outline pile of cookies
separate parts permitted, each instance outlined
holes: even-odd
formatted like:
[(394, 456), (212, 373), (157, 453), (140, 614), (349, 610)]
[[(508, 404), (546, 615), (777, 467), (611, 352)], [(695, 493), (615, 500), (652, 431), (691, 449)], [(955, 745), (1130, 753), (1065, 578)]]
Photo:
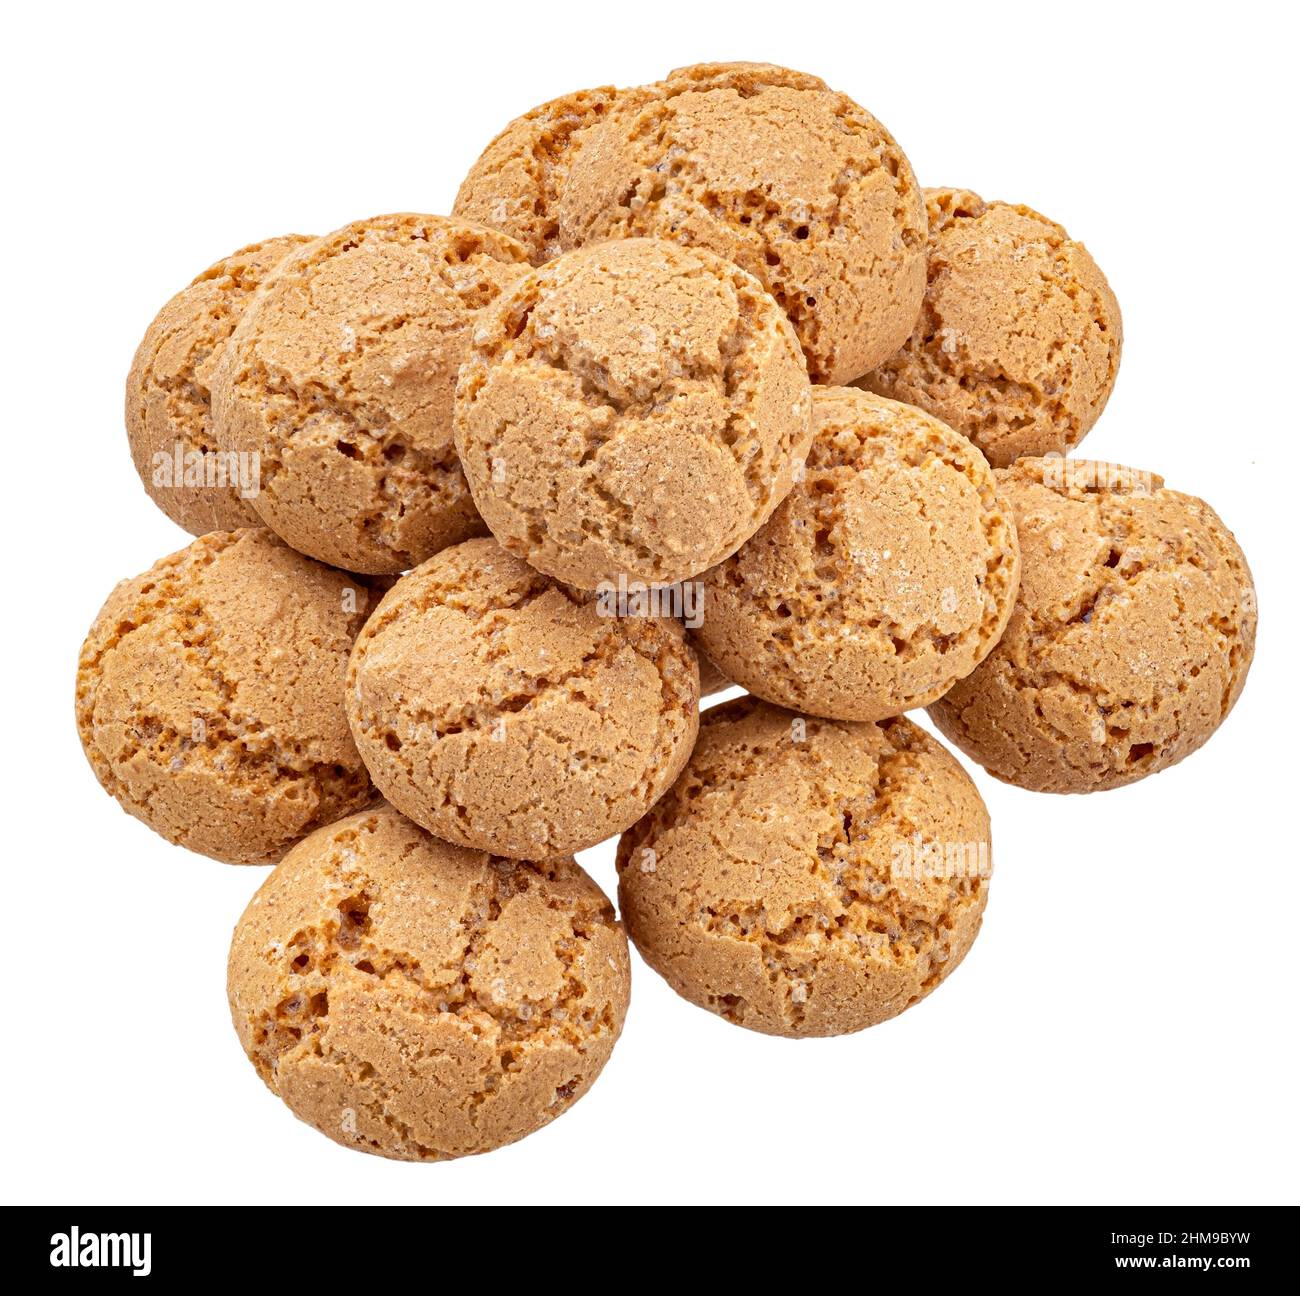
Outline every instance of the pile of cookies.
[[(1117, 300), (1085, 247), (1036, 211), (957, 189), (920, 189), (902, 149), (871, 114), (815, 77), (763, 64), (683, 68), (653, 86), (576, 92), (510, 122), (465, 177), (451, 214), (364, 218), (324, 237), (275, 237), (218, 261), (164, 307), (141, 341), (127, 385), (130, 450), (150, 497), (196, 540), (112, 592), (83, 646), (77, 681), (77, 727), (97, 778), (127, 811), (176, 844), (229, 863), (276, 864), (235, 929), (227, 977), (234, 1027), (259, 1074), (296, 1114), (342, 1144), (396, 1158), (440, 1161), (518, 1140), (566, 1110), (595, 1080), (621, 1032), (630, 996), (629, 940), (682, 997), (746, 1028), (791, 1037), (850, 1033), (894, 1017), (937, 987), (977, 937), (991, 874), (989, 815), (955, 756), (902, 714), (926, 706), (942, 734), (996, 777), (1031, 790), (1084, 793), (1130, 783), (1175, 763), (1204, 743), (1236, 702), (1252, 657), (1256, 620), (1252, 580), (1240, 548), (1209, 506), (1140, 471), (1068, 457), (1101, 414), (1117, 378), (1122, 332)], [(571, 857), (618, 834), (619, 912)], [(701, 713), (700, 696), (731, 683), (747, 693)]]

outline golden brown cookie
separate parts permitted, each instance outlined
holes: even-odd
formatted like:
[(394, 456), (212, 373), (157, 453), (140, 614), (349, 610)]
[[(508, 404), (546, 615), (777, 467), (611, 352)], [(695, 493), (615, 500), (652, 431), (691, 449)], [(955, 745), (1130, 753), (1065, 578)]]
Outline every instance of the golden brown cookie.
[(219, 451), (211, 426), (209, 383), (226, 341), (241, 316), (248, 299), (271, 270), (293, 249), (312, 240), (308, 236), (290, 235), (250, 245), (213, 264), (164, 306), (147, 330), (137, 350), (126, 385), (125, 420), (132, 459), (147, 493), (174, 522), (194, 534), (262, 525), (249, 500), (258, 485), (257, 474)]
[(453, 215), (501, 230), (526, 246), (534, 265), (539, 265), (560, 253), (555, 206), (571, 157), (590, 126), (601, 120), (620, 93), (615, 87), (605, 86), (564, 95), (541, 105), (509, 123), (489, 144), (462, 182), (453, 207)]
[(628, 240), (570, 252), (524, 277), (484, 316), (461, 374), (456, 403), (456, 443), (476, 504), (494, 535), (507, 549), (558, 579), (588, 590), (620, 579), (668, 584), (691, 577), (734, 551), (765, 520), (788, 491), (811, 438), (811, 393), (798, 345), (788, 321), (754, 278), (714, 255), (654, 240)]
[(928, 281), (923, 309), (904, 347), (859, 381), (865, 389), (924, 408), (973, 440), (994, 466), (1004, 467), (1020, 456), (1065, 453), (1077, 446), (1101, 414), (1115, 383), (1123, 345), (1120, 309), (1106, 279), (1084, 245), (1071, 239), (1063, 228), (1025, 206), (985, 201), (967, 190), (926, 189), (929, 228)]
[(296, 1115), (342, 1145), (395, 1159), (432, 1161), (485, 1152), (522, 1138), (558, 1117), (586, 1092), (605, 1065), (622, 1028), (630, 994), (630, 967), (626, 940), (607, 897), (571, 858), (540, 863), (499, 859), (434, 839), (386, 805), (319, 830), (292, 851), (259, 889), (235, 929), (228, 965), (228, 997), (239, 1040), (262, 1078)]
[(995, 475), (1016, 521), (1024, 561), (1018, 599), (1002, 640), (981, 666), (929, 709), (937, 725), (958, 746), (999, 779), (1036, 791), (1087, 792), (1120, 786), (1172, 765), (1200, 747), (1226, 717), (1240, 693), (1253, 655), (1257, 616), (1251, 573), (1233, 536), (1204, 501), (1166, 489), (1161, 478), (1108, 464), (1052, 458), (1022, 460)]
[(815, 437), (803, 478), (764, 527), (737, 552), (703, 577), (703, 618), (694, 638), (725, 675), (771, 703), (843, 720), (880, 720), (935, 700), (975, 667), (994, 647), (1010, 614), (1019, 577), (1019, 552), (1012, 518), (997, 493), (991, 468), (971, 442), (919, 410), (849, 388), (815, 387)]
[(922, 195), (905, 155), (882, 125), (861, 107), (814, 77), (767, 64), (706, 64), (678, 70), (658, 85), (622, 95), (583, 136), (582, 146), (571, 159), (554, 209), (565, 248), (630, 236), (653, 236), (712, 250), (757, 276), (795, 325), (813, 381), (843, 384), (887, 358), (906, 340), (916, 321), (924, 290), (926, 225)]
[(523, 246), (496, 231), (443, 217), (403, 214), (358, 221), (302, 248), (285, 260), (249, 304), (212, 380), (214, 429), (224, 449), (261, 455), (261, 489), (252, 504), (265, 523), (301, 552), (352, 571), (399, 573), (447, 545), (484, 532), (452, 447), (451, 417), (456, 375), (480, 312), (528, 269)]
[(865, 724), (805, 718), (746, 696), (705, 711), (695, 754), (670, 793), (620, 840), (618, 852), (620, 910), (641, 956), (683, 997), (737, 1024), (772, 1035), (823, 1036), (857, 1031), (895, 1016), (929, 993), (964, 957), (979, 930), (991, 869), (988, 816), (974, 785), (946, 749), (904, 718)]
[(373, 801), (375, 794), (349, 731), (342, 701), (348, 651), (378, 596), (365, 583), (295, 553), (264, 528), (209, 533), (115, 588), (93, 624), (80, 655), (76, 694), (78, 734), (98, 780), (130, 813), (174, 843), (229, 863), (274, 863), (301, 837)]
[(621, 831), (645, 812), (672, 782), (689, 756), (698, 725), (698, 670), (680, 623), (670, 618), (606, 616), (597, 600), (559, 586), (485, 537), (445, 550), (397, 582), (358, 638), (348, 671), (348, 714), (358, 746), (380, 791), (400, 810), (442, 838), (517, 858), (541, 858), (581, 850)]

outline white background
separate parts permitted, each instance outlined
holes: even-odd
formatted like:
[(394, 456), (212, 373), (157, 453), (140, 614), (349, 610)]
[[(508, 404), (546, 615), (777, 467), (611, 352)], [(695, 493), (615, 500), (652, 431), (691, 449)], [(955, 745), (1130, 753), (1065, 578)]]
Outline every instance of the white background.
[[(1032, 5), (701, 4), (251, 5), (19, 6), (6, 17), (4, 265), (6, 632), (4, 1197), (15, 1201), (328, 1203), (1241, 1202), (1296, 1200), (1296, 638), (1296, 125), (1282, 6)], [(223, 866), (166, 845), (100, 792), (76, 743), (72, 703), (76, 650), (110, 587), (188, 541), (145, 497), (129, 462), (119, 407), (132, 350), (158, 306), (213, 260), (252, 240), (399, 209), (446, 213), (467, 166), (507, 119), (556, 94), (601, 82), (636, 84), (705, 58), (771, 60), (819, 74), (880, 117), (906, 149), (923, 184), (958, 185), (1039, 208), (1089, 244), (1124, 308), (1126, 344), (1117, 391), (1085, 451), (1163, 473), (1172, 487), (1207, 497), (1239, 537), (1257, 576), (1263, 620), (1256, 661), (1240, 704), (1211, 744), (1180, 766), (1130, 788), (1079, 799), (1032, 795), (975, 775), (993, 813), (996, 869), (984, 931), (963, 967), (924, 1004), (853, 1038), (794, 1042), (753, 1035), (684, 1004), (638, 961), (626, 1033), (594, 1091), (556, 1123), (512, 1148), (453, 1164), (407, 1166), (343, 1150), (291, 1117), (245, 1062), (227, 1016), (223, 977), (229, 932), (265, 870)], [(607, 891), (615, 886), (610, 843), (583, 858)]]

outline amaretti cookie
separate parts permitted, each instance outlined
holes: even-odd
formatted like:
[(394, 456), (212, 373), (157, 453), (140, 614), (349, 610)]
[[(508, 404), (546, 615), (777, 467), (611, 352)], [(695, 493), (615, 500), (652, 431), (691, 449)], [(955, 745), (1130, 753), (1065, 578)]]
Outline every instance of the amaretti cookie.
[(572, 93), (544, 103), (512, 121), (492, 140), (462, 182), (453, 207), (453, 215), (504, 231), (525, 246), (534, 264), (540, 265), (561, 252), (556, 204), (570, 160), (589, 127), (600, 121), (621, 92), (610, 85)]
[(521, 279), (481, 320), (460, 376), (455, 413), (456, 444), (476, 505), (501, 545), (554, 577), (587, 590), (621, 579), (667, 584), (689, 578), (730, 554), (763, 523), (790, 488), (811, 440), (811, 399), (807, 376), (792, 327), (756, 279), (709, 252), (679, 248), (663, 241), (635, 239), (570, 252)]
[(867, 389), (926, 409), (972, 439), (994, 466), (1004, 467), (1019, 457), (1064, 453), (1077, 446), (1098, 419), (1115, 384), (1123, 344), (1120, 309), (1107, 280), (1083, 244), (1071, 239), (1061, 226), (1025, 206), (987, 201), (966, 190), (926, 189), (929, 229), (928, 278), (923, 309), (904, 347), (860, 380)]
[(148, 494), (170, 519), (192, 534), (262, 525), (250, 501), (260, 486), (260, 464), (255, 460), (229, 456), (220, 451), (211, 428), (210, 381), (226, 341), (240, 318), (249, 298), (269, 272), (293, 249), (312, 240), (308, 236), (290, 235), (246, 246), (211, 266), (164, 306), (147, 330), (135, 354), (126, 385), (125, 420), (132, 460)]
[(1200, 747), (1227, 716), (1242, 689), (1253, 654), (1257, 616), (1251, 573), (1233, 536), (1206, 502), (1165, 488), (1160, 477), (1111, 464), (1048, 457), (1022, 460), (996, 475), (1017, 524), (1024, 562), (1017, 602), (1002, 640), (986, 661), (929, 710), (942, 732), (995, 776), (1024, 788), (1055, 792), (1089, 792), (1127, 784), (1172, 765)]
[(303, 836), (370, 803), (376, 797), (349, 731), (342, 699), (348, 653), (378, 595), (356, 579), (295, 553), (264, 528), (207, 534), (114, 589), (95, 621), (79, 655), (76, 695), (77, 724), (83, 747), (99, 781), (124, 809), (169, 840), (216, 859), (239, 864), (274, 863)]
[(991, 468), (971, 442), (919, 410), (849, 388), (816, 387), (814, 391), (815, 436), (803, 478), (762, 529), (737, 552), (703, 577), (703, 616), (694, 638), (727, 677), (770, 702), (822, 716), (848, 720), (878, 720), (933, 701), (976, 667), (994, 647), (1011, 612), (1019, 576), (1019, 552), (1012, 517), (998, 495)]
[(926, 228), (923, 196), (904, 153), (881, 124), (849, 97), (831, 90), (818, 78), (768, 64), (706, 64), (678, 70), (660, 84), (621, 96), (589, 131), (570, 162), (556, 205), (561, 246), (572, 247), (619, 237), (653, 236), (712, 250), (755, 275), (778, 302), (796, 329), (815, 382), (846, 383), (887, 358), (907, 339), (915, 323), (924, 291)]
[(235, 1029), (258, 1074), (298, 1117), (344, 1146), (396, 1159), (432, 1162), (487, 1151), (532, 1133), (564, 1112), (586, 1092), (608, 1060), (623, 1025), (631, 987), (627, 942), (605, 895), (571, 859), (538, 863), (501, 859), (455, 847), (430, 836), (386, 805), (322, 829), (291, 851), (255, 894), (235, 930), (228, 963), (228, 993)]
[(447, 549), (396, 583), (356, 641), (348, 672), (347, 709), (357, 743), (377, 786), (396, 807), (432, 832), (455, 843), (512, 857), (542, 858), (587, 848), (615, 834), (640, 817), (669, 786), (688, 758), (698, 726), (698, 669), (680, 622), (668, 617), (604, 615), (597, 599), (559, 586), (485, 537)]
[(652, 812), (622, 836), (618, 852), (620, 908), (631, 938), (646, 961), (683, 997), (739, 1025), (778, 1036), (824, 1036), (857, 1031), (897, 1015), (932, 991), (963, 959), (979, 931), (991, 867), (988, 815), (973, 784), (946, 749), (904, 718), (866, 724), (805, 718), (746, 696), (705, 711), (695, 752), (683, 775)]
[(279, 266), (246, 308), (212, 380), (214, 432), (224, 449), (261, 456), (261, 489), (251, 503), (263, 521), (294, 547), (318, 559), (358, 572), (395, 573), (415, 565), (441, 548), (483, 531), (452, 446), (452, 406), (457, 373), (480, 312), (529, 268), (524, 247), (497, 231), (442, 217), (400, 214), (355, 222), (298, 250)]

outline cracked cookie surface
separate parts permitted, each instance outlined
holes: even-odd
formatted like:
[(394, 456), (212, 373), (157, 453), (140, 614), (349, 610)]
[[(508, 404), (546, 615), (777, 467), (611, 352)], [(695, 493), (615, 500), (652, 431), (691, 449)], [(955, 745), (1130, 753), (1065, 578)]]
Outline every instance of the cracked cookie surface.
[(756, 279), (712, 254), (653, 240), (633, 239), (570, 252), (526, 276), (483, 318), (460, 376), (456, 405), (456, 443), (476, 504), (494, 535), (507, 549), (558, 579), (588, 590), (619, 578), (667, 584), (689, 578), (733, 552), (768, 517), (790, 488), (811, 440), (811, 393), (792, 327)]
[(972, 782), (945, 748), (903, 717), (871, 725), (802, 717), (747, 696), (705, 711), (695, 752), (675, 786), (646, 817), (622, 836), (618, 851), (620, 908), (631, 939), (647, 962), (682, 996), (740, 1026), (779, 1036), (823, 1036), (854, 1032), (895, 1016), (929, 993), (964, 958), (980, 928), (991, 868), (988, 815)]
[(377, 786), (396, 807), (432, 832), (458, 844), (518, 858), (543, 858), (584, 849), (622, 830), (642, 815), (677, 777), (689, 754), (698, 728), (699, 670), (680, 623), (670, 618), (602, 616), (595, 598), (563, 588), (485, 537), (447, 549), (396, 583), (358, 638), (348, 669), (347, 708), (356, 742)]
[(934, 701), (979, 664), (995, 645), (1011, 612), (1021, 566), (1015, 528), (986, 460), (968, 440), (919, 410), (850, 388), (815, 387), (814, 440), (802, 479), (756, 536), (703, 578), (703, 619), (694, 639), (725, 676), (770, 702), (821, 716), (849, 720), (879, 720)]
[(265, 523), (301, 552), (350, 571), (393, 574), (414, 566), (442, 547), (483, 532), (452, 445), (452, 407), (457, 373), (480, 312), (529, 268), (525, 249), (504, 234), (460, 220), (400, 213), (359, 221), (301, 248), (281, 264), (253, 298), (229, 341), (212, 382), (214, 428), (223, 448), (261, 455), (261, 488), (252, 505)]
[(570, 248), (611, 238), (653, 236), (711, 250), (756, 275), (794, 324), (814, 381), (843, 384), (892, 355), (912, 331), (924, 292), (926, 227), (922, 195), (907, 158), (883, 126), (855, 102), (811, 76), (768, 64), (702, 64), (672, 72), (663, 82), (623, 94), (585, 134), (555, 204), (562, 246)]
[(262, 528), (210, 533), (116, 587), (96, 619), (80, 652), (76, 693), (77, 726), (84, 750), (100, 783), (127, 811), (170, 841), (229, 863), (274, 863), (301, 837), (368, 804), (376, 795), (349, 732), (342, 699), (347, 659), (356, 635), (379, 597), (363, 583), (290, 550), (270, 532)]
[(290, 852), (256, 893), (234, 931), (226, 981), (233, 1022), (243, 1047), (263, 1080), (296, 1115), (342, 1145), (395, 1159), (435, 1161), (484, 1152), (522, 1138), (563, 1113), (585, 1093), (606, 1064), (623, 1025), (631, 988), (627, 942), (606, 896), (571, 858), (538, 863), (503, 859), (443, 843), (384, 805), (318, 831)]
[(453, 215), (498, 229), (525, 245), (535, 266), (549, 260), (561, 252), (556, 205), (571, 159), (590, 127), (600, 121), (622, 92), (609, 85), (557, 97), (514, 119), (489, 143), (460, 186), (453, 207)]
[(168, 301), (150, 325), (135, 354), (126, 387), (125, 418), (131, 457), (147, 493), (169, 518), (194, 535), (263, 524), (237, 485), (214, 476), (212, 486), (194, 473), (188, 486), (169, 477), (165, 486), (155, 483), (155, 455), (195, 455), (211, 456), (218, 448), (211, 426), (210, 381), (224, 347), (251, 296), (271, 270), (295, 248), (313, 240), (308, 236), (290, 235), (250, 245), (215, 263)]
[(1017, 524), (1024, 566), (1017, 601), (1003, 638), (981, 666), (929, 709), (937, 725), (956, 745), (1000, 779), (1037, 791), (1085, 792), (1121, 786), (1170, 766), (1200, 747), (1226, 717), (1240, 693), (1253, 655), (1257, 618), (1254, 588), (1246, 559), (1232, 534), (1204, 501), (1166, 489), (1158, 477), (1087, 460), (1025, 459), (995, 474)]
[(1123, 345), (1120, 308), (1104, 275), (1083, 244), (1071, 239), (1063, 228), (1025, 206), (987, 201), (965, 190), (926, 189), (930, 244), (924, 305), (911, 335), (899, 351), (857, 382), (865, 389), (923, 408), (973, 440), (995, 467), (1005, 467), (1018, 457), (1065, 453), (1077, 446), (1098, 419), (1115, 384)]

